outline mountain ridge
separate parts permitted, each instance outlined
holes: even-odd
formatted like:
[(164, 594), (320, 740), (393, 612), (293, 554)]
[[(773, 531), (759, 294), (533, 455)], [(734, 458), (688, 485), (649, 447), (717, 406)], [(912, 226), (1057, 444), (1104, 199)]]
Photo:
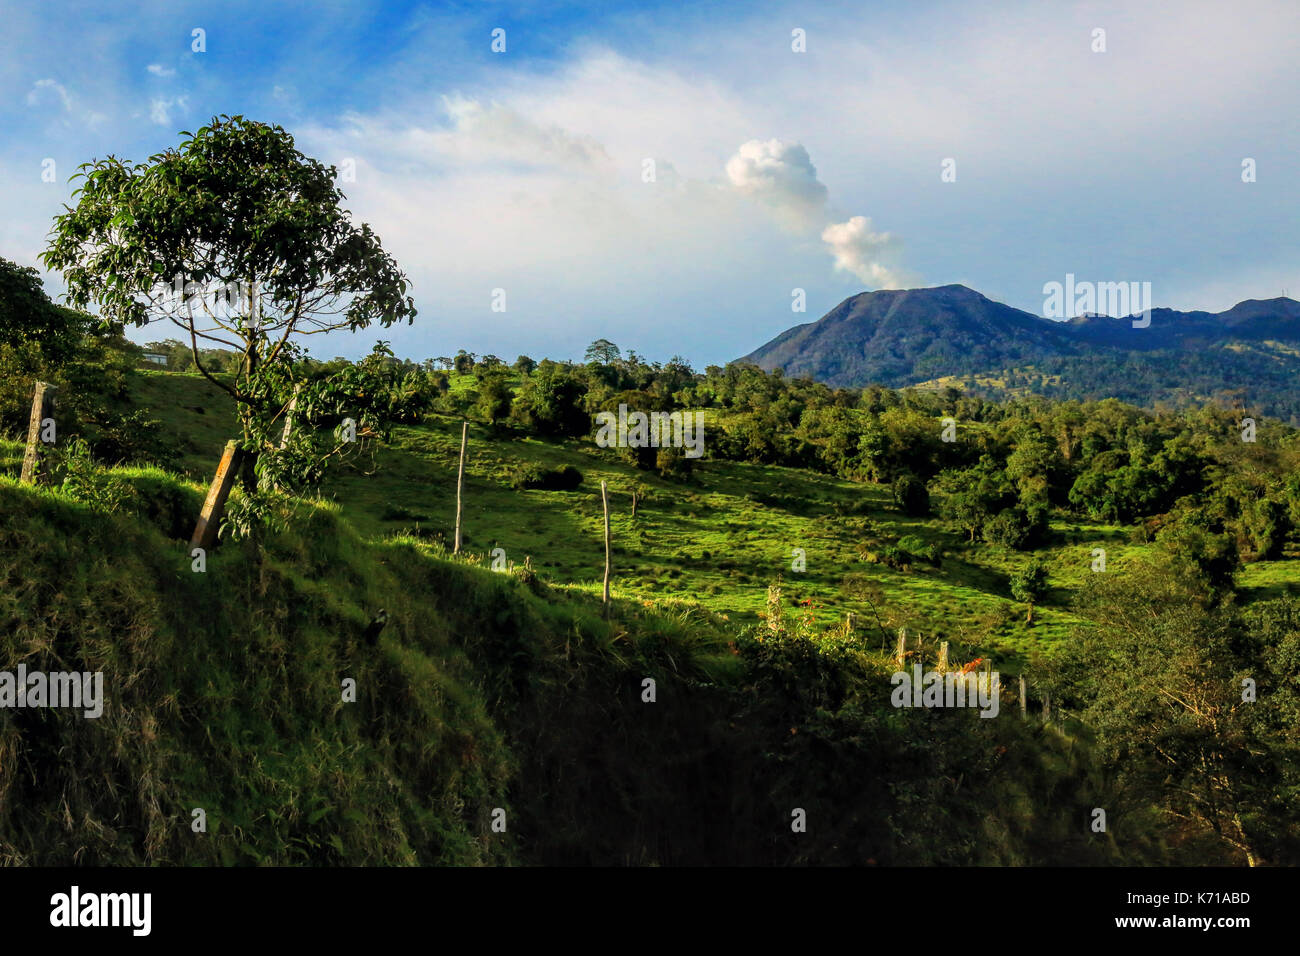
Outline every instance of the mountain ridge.
[(848, 297), (815, 321), (791, 327), (738, 360), (838, 387), (884, 386), (894, 388), (957, 380), (976, 394), (1020, 390), (1052, 397), (1090, 399), (1115, 397), (1149, 407), (1162, 403), (1178, 406), (1207, 401), (1231, 401), (1283, 419), (1300, 420), (1300, 401), (1292, 385), (1300, 378), (1300, 302), (1286, 297), (1247, 299), (1219, 313), (1151, 308), (1148, 322), (1134, 326), (1135, 315), (1120, 317), (1093, 314), (1061, 320), (1049, 319), (997, 302), (962, 284), (919, 289), (870, 291)]

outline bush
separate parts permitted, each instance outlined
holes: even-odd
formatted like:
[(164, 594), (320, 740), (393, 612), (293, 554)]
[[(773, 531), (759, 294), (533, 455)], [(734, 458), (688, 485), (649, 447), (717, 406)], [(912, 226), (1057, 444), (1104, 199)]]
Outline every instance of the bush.
[(891, 544), (881, 545), (877, 550), (863, 550), (860, 555), (860, 559), (867, 563), (884, 565), (894, 570), (909, 571), (915, 557), (899, 546)]
[(669, 480), (686, 481), (690, 476), (693, 469), (693, 459), (686, 457), (684, 450), (676, 447), (659, 448), (655, 458), (655, 469), (660, 477)]
[(584, 480), (580, 471), (571, 465), (564, 465), (557, 469), (547, 469), (534, 462), (527, 462), (516, 466), (511, 473), (510, 485), (514, 490), (533, 489), (567, 491), (576, 490)]
[(1048, 592), (1048, 580), (1047, 569), (1040, 559), (1034, 557), (1025, 567), (1018, 569), (1011, 574), (1009, 582), (1011, 595), (1016, 601), (1026, 604), (1028, 608), (1025, 622), (1032, 623), (1033, 606), (1041, 600)]
[(990, 543), (1019, 550), (1028, 550), (1040, 543), (1045, 538), (1047, 529), (1047, 514), (1045, 509), (1017, 506), (1003, 510), (991, 518), (985, 525), (982, 533), (985, 540)]
[(895, 505), (904, 515), (920, 517), (930, 515), (930, 496), (925, 482), (914, 474), (904, 473), (896, 477), (892, 485), (892, 494)]
[(73, 438), (58, 456), (55, 468), (55, 478), (63, 493), (97, 511), (110, 514), (116, 512), (131, 495), (132, 490), (122, 478), (111, 471), (100, 467), (93, 461), (89, 446), (82, 438)]
[(908, 535), (899, 540), (898, 547), (904, 551), (915, 561), (920, 561), (938, 567), (941, 563), (941, 552), (937, 545), (927, 542), (915, 535)]
[(414, 512), (403, 506), (396, 506), (388, 503), (381, 514), (380, 520), (385, 521), (430, 521), (429, 516)]

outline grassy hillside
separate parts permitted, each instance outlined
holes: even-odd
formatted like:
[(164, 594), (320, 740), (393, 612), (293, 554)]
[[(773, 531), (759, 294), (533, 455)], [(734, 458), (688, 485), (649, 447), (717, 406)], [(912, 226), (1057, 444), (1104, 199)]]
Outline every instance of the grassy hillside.
[[(230, 419), (219, 391), (195, 376), (152, 372), (133, 378), (134, 401), (163, 424), (161, 440), (174, 450), (175, 470), (123, 466), (98, 472), (116, 491), (19, 487), (20, 444), (0, 442), (0, 654), (11, 668), (103, 671), (108, 705), (98, 721), (60, 710), (0, 710), (0, 860), (13, 863), (359, 864), (670, 863), (1088, 864), (1226, 861), (1212, 844), (1181, 843), (1153, 809), (1132, 811), (1099, 836), (1084, 825), (1091, 809), (1120, 799), (1092, 760), (1090, 734), (1072, 720), (1019, 719), (1013, 675), (1028, 671), (1035, 710), (1037, 668), (1078, 619), (1067, 607), (1089, 576), (1090, 549), (1104, 545), (1112, 570), (1145, 553), (1123, 527), (1057, 519), (1047, 556), (1054, 590), (1030, 627), (1006, 580), (1026, 556), (989, 545), (967, 545), (933, 519), (903, 518), (882, 488), (793, 469), (707, 460), (688, 484), (661, 481), (584, 442), (546, 443), (472, 426), (466, 481), (466, 553), (448, 556), (460, 422), (440, 416), (401, 429), (369, 459), (339, 474), (263, 545), (224, 543), (196, 573), (186, 542)], [(915, 660), (931, 667), (942, 639), (956, 662), (982, 656), (1004, 675), (1003, 720), (983, 720), (974, 713), (890, 706), (893, 630), (907, 625)], [(512, 490), (509, 477), (519, 462), (577, 466), (585, 480), (576, 491)], [(894, 569), (862, 559), (861, 552), (910, 535), (942, 550), (941, 564)], [(610, 482), (616, 550), (613, 609), (600, 607), (600, 479)], [(1252, 563), (1245, 573), (1248, 598), (1295, 591), (1295, 560)], [(652, 490), (632, 520), (628, 492), (635, 480)], [(389, 620), (373, 647), (362, 636), (381, 608)], [(496, 546), (513, 562), (506, 574), (490, 569)], [(191, 831), (193, 809), (207, 811), (207, 834)], [(791, 570), (791, 549), (806, 549), (807, 571)], [(794, 810), (808, 814), (808, 832), (790, 831)], [(345, 679), (357, 681), (356, 702), (341, 699)]]
[[(1024, 606), (1010, 598), (1009, 575), (1032, 557), (1010, 549), (967, 544), (935, 518), (908, 518), (894, 509), (884, 486), (845, 481), (804, 470), (711, 460), (686, 484), (665, 481), (618, 460), (590, 442), (553, 443), (518, 437), (471, 423), (466, 471), (464, 548), (490, 562), (492, 549), (503, 548), (507, 561), (522, 565), (526, 558), (544, 579), (597, 592), (603, 567), (601, 480), (609, 482), (616, 595), (647, 601), (685, 600), (740, 623), (756, 623), (766, 604), (768, 586), (781, 576), (787, 604), (826, 626), (853, 615), (856, 633), (873, 646), (892, 645), (897, 626), (907, 626), (914, 641), (950, 641), (953, 655), (991, 656), (996, 666), (1018, 673), (1080, 621), (1068, 608), (1073, 594), (1091, 574), (1092, 549), (1106, 548), (1108, 568), (1120, 571), (1149, 547), (1129, 540), (1128, 529), (1072, 517), (1053, 520), (1053, 542), (1038, 554), (1048, 565), (1052, 592), (1027, 626)], [(424, 425), (400, 427), (361, 467), (333, 477), (323, 493), (341, 506), (341, 517), (366, 538), (406, 535), (449, 544), (454, 526), (460, 421), (432, 414)], [(153, 372), (142, 375), (138, 400), (163, 421), (179, 448), (182, 467), (194, 480), (207, 481), (228, 435), (222, 392), (197, 376)], [(905, 571), (861, 560), (861, 551), (907, 535), (938, 547), (944, 556), (938, 569), (919, 562)], [(510, 470), (528, 461), (552, 468), (571, 464), (585, 476), (577, 491), (512, 490)], [(1242, 578), (1245, 585), (1300, 590), (1300, 564), (1288, 561), (1253, 564)], [(651, 489), (632, 520), (630, 490), (638, 481)], [(795, 547), (806, 552), (806, 571), (791, 570)], [(452, 376), (454, 387), (473, 377)]]
[[(4, 660), (34, 669), (103, 671), (108, 704), (98, 721), (59, 709), (0, 711), (0, 855), (8, 863), (668, 863), (1121, 861), (1161, 851), (1143, 837), (1120, 851), (1109, 840), (1089, 841), (1077, 823), (1099, 786), (1081, 762), (1077, 741), (1035, 721), (981, 720), (971, 712), (896, 711), (888, 706), (887, 663), (844, 643), (819, 646), (793, 632), (740, 632), (707, 611), (619, 602), (608, 619), (584, 588), (550, 588), (525, 573), (502, 574), (443, 557), (419, 538), (362, 539), (331, 504), (304, 505), (291, 529), (269, 538), (262, 558), (249, 546), (224, 545), (195, 573), (184, 538), (202, 489), (152, 469), (116, 469), (128, 494), (112, 515), (59, 491), (26, 488), (0, 477), (0, 622)], [(390, 619), (373, 649), (360, 636), (381, 605)], [(795, 806), (817, 821), (805, 840), (796, 839), (787, 825)], [(190, 829), (195, 807), (207, 811), (207, 834)], [(356, 703), (340, 699), (344, 678), (357, 681)], [(658, 682), (653, 705), (641, 697), (647, 676)], [(504, 834), (490, 827), (497, 808), (506, 811)]]

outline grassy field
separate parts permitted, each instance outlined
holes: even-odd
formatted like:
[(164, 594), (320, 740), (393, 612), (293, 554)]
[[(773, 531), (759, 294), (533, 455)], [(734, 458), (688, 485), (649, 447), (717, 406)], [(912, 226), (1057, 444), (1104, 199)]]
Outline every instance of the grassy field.
[[(186, 540), (232, 419), (223, 393), (194, 376), (150, 372), (138, 378), (134, 401), (161, 422), (172, 464), (111, 469), (131, 494), (110, 514), (69, 489), (18, 487), (21, 442), (0, 441), (0, 630), (9, 660), (74, 661), (112, 676), (114, 713), (103, 721), (0, 728), (0, 862), (403, 863), (903, 862), (907, 863), (1139, 862), (1164, 859), (1161, 839), (1099, 843), (1075, 825), (1089, 807), (1108, 805), (1108, 781), (1090, 764), (1088, 732), (1075, 722), (1001, 721), (888, 704), (894, 630), (903, 625), (926, 661), (947, 640), (954, 662), (985, 656), (1007, 678), (1027, 671), (1081, 621), (1070, 612), (1073, 594), (1091, 581), (1091, 549), (1105, 547), (1109, 574), (1120, 573), (1145, 551), (1124, 529), (1057, 516), (1045, 550), (1052, 591), (1031, 626), (1008, 592), (1008, 575), (1031, 556), (962, 540), (934, 518), (906, 518), (892, 507), (887, 489), (797, 470), (703, 460), (688, 484), (660, 481), (587, 442), (546, 443), (471, 424), (465, 488), (466, 555), (449, 561), (461, 421), (440, 415), (404, 428), (341, 471), (261, 553), (250, 542), (224, 543), (195, 574)], [(816, 636), (817, 656), (806, 655), (795, 627), (775, 636), (762, 626), (772, 584), (780, 581), (782, 614), (853, 629)], [(511, 489), (510, 471), (522, 462), (579, 468), (585, 481), (572, 492)], [(939, 547), (942, 561), (898, 570), (864, 560), (861, 553), (908, 536)], [(1253, 563), (1240, 573), (1247, 600), (1297, 589), (1298, 562)], [(795, 805), (834, 823), (813, 841), (785, 846), (768, 832)], [(601, 608), (601, 480), (611, 487), (615, 608)], [(208, 809), (212, 839), (195, 843), (187, 823), (193, 806)], [(363, 692), (356, 708), (339, 704), (339, 680), (355, 675)], [(486, 821), (500, 807), (511, 815), (510, 839), (496, 840)], [(657, 679), (662, 706), (646, 710), (641, 688), (647, 675)], [(362, 636), (381, 606), (389, 622), (375, 644)], [(652, 489), (632, 519), (629, 491), (635, 481)], [(514, 573), (488, 573), (497, 547)], [(791, 569), (793, 549), (806, 551), (806, 571)]]
[[(1108, 573), (1118, 573), (1148, 546), (1130, 542), (1127, 529), (1057, 515), (1050, 546), (1038, 552), (1048, 565), (1051, 593), (1027, 625), (1024, 605), (1011, 599), (1007, 578), (1031, 555), (986, 545), (970, 545), (933, 518), (908, 518), (892, 508), (887, 487), (845, 481), (801, 470), (704, 459), (689, 483), (663, 482), (587, 442), (548, 443), (470, 423), (464, 497), (463, 548), (484, 562), (530, 563), (545, 580), (594, 593), (599, 589), (603, 565), (601, 481), (609, 483), (615, 596), (644, 602), (696, 604), (739, 623), (756, 623), (767, 606), (769, 586), (780, 581), (787, 615), (812, 615), (820, 624), (843, 623), (852, 614), (854, 634), (871, 647), (892, 646), (897, 627), (907, 626), (910, 641), (951, 642), (951, 654), (992, 657), (995, 665), (1014, 672), (1051, 648), (1079, 619), (1070, 612), (1071, 596), (1091, 576), (1092, 548), (1106, 548)], [(357, 464), (331, 477), (321, 496), (340, 505), (341, 518), (370, 540), (407, 535), (450, 547), (455, 515), (455, 480), (460, 438), (460, 420), (432, 415), (424, 425), (395, 428), (391, 442), (369, 450)], [(231, 430), (228, 403), (221, 391), (197, 376), (147, 371), (140, 378), (136, 400), (160, 420), (180, 451), (175, 470), (193, 480), (206, 481)], [(943, 556), (939, 568), (920, 563), (902, 571), (862, 560), (861, 552), (909, 535), (938, 546)], [(508, 482), (511, 470), (523, 462), (578, 468), (585, 480), (575, 491), (513, 490)], [(1241, 576), (1248, 593), (1264, 595), (1300, 588), (1300, 563), (1287, 561), (1250, 565)], [(632, 518), (630, 490), (637, 481), (651, 489)], [(795, 548), (806, 553), (805, 571), (793, 570)]]

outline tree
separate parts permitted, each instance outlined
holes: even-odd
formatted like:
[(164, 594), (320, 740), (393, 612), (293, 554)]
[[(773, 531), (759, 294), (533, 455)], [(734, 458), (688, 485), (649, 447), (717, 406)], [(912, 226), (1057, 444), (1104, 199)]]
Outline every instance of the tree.
[(587, 364), (612, 365), (618, 362), (621, 356), (621, 352), (617, 345), (601, 337), (590, 344), (586, 350), (584, 360)]
[[(277, 425), (302, 377), (295, 367), (301, 336), (413, 321), (416, 311), (407, 279), (367, 224), (355, 225), (341, 204), (345, 197), (335, 184), (336, 171), (296, 150), (292, 136), (279, 126), (223, 115), (146, 162), (133, 164), (113, 156), (80, 166), (74, 206), (56, 218), (44, 260), (48, 268), (62, 270), (69, 303), (80, 308), (94, 302), (105, 325), (144, 325), (153, 320), (169, 321), (183, 332), (199, 372), (234, 398), (242, 431), (247, 490), (261, 458), (278, 450)], [(229, 377), (215, 375), (204, 360), (204, 344), (235, 348), (242, 360)], [(315, 404), (341, 398), (326, 380), (300, 390), (298, 410), (309, 416)]]
[(1058, 445), (1040, 432), (1037, 427), (1022, 429), (1016, 439), (1015, 450), (1006, 458), (1006, 473), (1008, 478), (1016, 484), (1021, 503), (1057, 501), (1065, 504), (1068, 488), (1063, 483), (1066, 474)]
[(512, 367), (523, 376), (530, 375), (537, 366), (537, 362), (525, 355), (519, 355)]
[(1233, 537), (1209, 527), (1204, 515), (1197, 512), (1188, 512), (1181, 515), (1159, 530), (1156, 537), (1157, 546), (1167, 554), (1172, 572), (1179, 577), (1187, 588), (1197, 595), (1196, 599), (1207, 606), (1216, 606), (1232, 600), (1236, 589), (1236, 573), (1239, 563), (1239, 553)]
[(476, 358), (476, 354), (463, 350), (459, 350), (453, 360), (453, 364), (455, 371), (459, 374), (469, 374), (472, 372)]
[(1026, 624), (1032, 624), (1034, 606), (1047, 594), (1047, 570), (1039, 558), (1033, 558), (1023, 567), (1013, 572), (1010, 577), (1010, 590), (1014, 599), (1027, 605)]
[(901, 512), (908, 516), (927, 516), (930, 512), (930, 496), (925, 482), (911, 473), (903, 472), (896, 477), (892, 485), (892, 491), (894, 502)]
[[(1154, 806), (1176, 826), (1220, 842), (1238, 852), (1252, 867), (1295, 840), (1295, 815), (1285, 794), (1288, 775), (1294, 787), (1295, 730), (1290, 714), (1274, 709), (1293, 704), (1298, 657), (1269, 659), (1274, 649), (1296, 653), (1296, 606), (1278, 603), (1272, 616), (1261, 607), (1254, 620), (1243, 620), (1233, 606), (1208, 607), (1196, 585), (1165, 561), (1142, 561), (1124, 574), (1093, 574), (1079, 596), (1079, 612), (1091, 623), (1074, 631), (1056, 660), (1058, 699), (1070, 699), (1096, 738), (1096, 751), (1118, 794), (1115, 817)], [(1242, 686), (1248, 676), (1271, 688), (1252, 703), (1244, 700)], [(1269, 848), (1266, 837), (1276, 822), (1291, 833)], [(1185, 831), (1176, 842), (1188, 843)]]
[(568, 369), (553, 362), (544, 360), (533, 374), (526, 379), (517, 393), (511, 415), (532, 432), (546, 437), (561, 438), (578, 437), (589, 433), (593, 421), (584, 408), (585, 390), (581, 381)]
[(34, 267), (22, 266), (0, 257), (0, 345), (15, 347), (30, 345), (38, 347), (44, 357), (55, 364), (66, 361), (76, 349), (89, 326), (88, 316), (56, 305), (46, 295), (37, 271)]
[(952, 526), (967, 533), (969, 541), (973, 543), (983, 533), (994, 517), (1015, 504), (1016, 495), (994, 458), (986, 455), (976, 465), (969, 468), (946, 472), (940, 476), (939, 485), (944, 494), (941, 505), (941, 513)]
[(507, 376), (500, 371), (493, 371), (483, 375), (478, 390), (478, 398), (475, 405), (476, 410), (490, 426), (494, 427), (509, 416), (514, 395), (508, 383)]
[(1243, 509), (1242, 523), (1246, 538), (1260, 560), (1277, 560), (1282, 558), (1287, 535), (1292, 528), (1286, 504), (1275, 496), (1262, 496), (1249, 501)]

